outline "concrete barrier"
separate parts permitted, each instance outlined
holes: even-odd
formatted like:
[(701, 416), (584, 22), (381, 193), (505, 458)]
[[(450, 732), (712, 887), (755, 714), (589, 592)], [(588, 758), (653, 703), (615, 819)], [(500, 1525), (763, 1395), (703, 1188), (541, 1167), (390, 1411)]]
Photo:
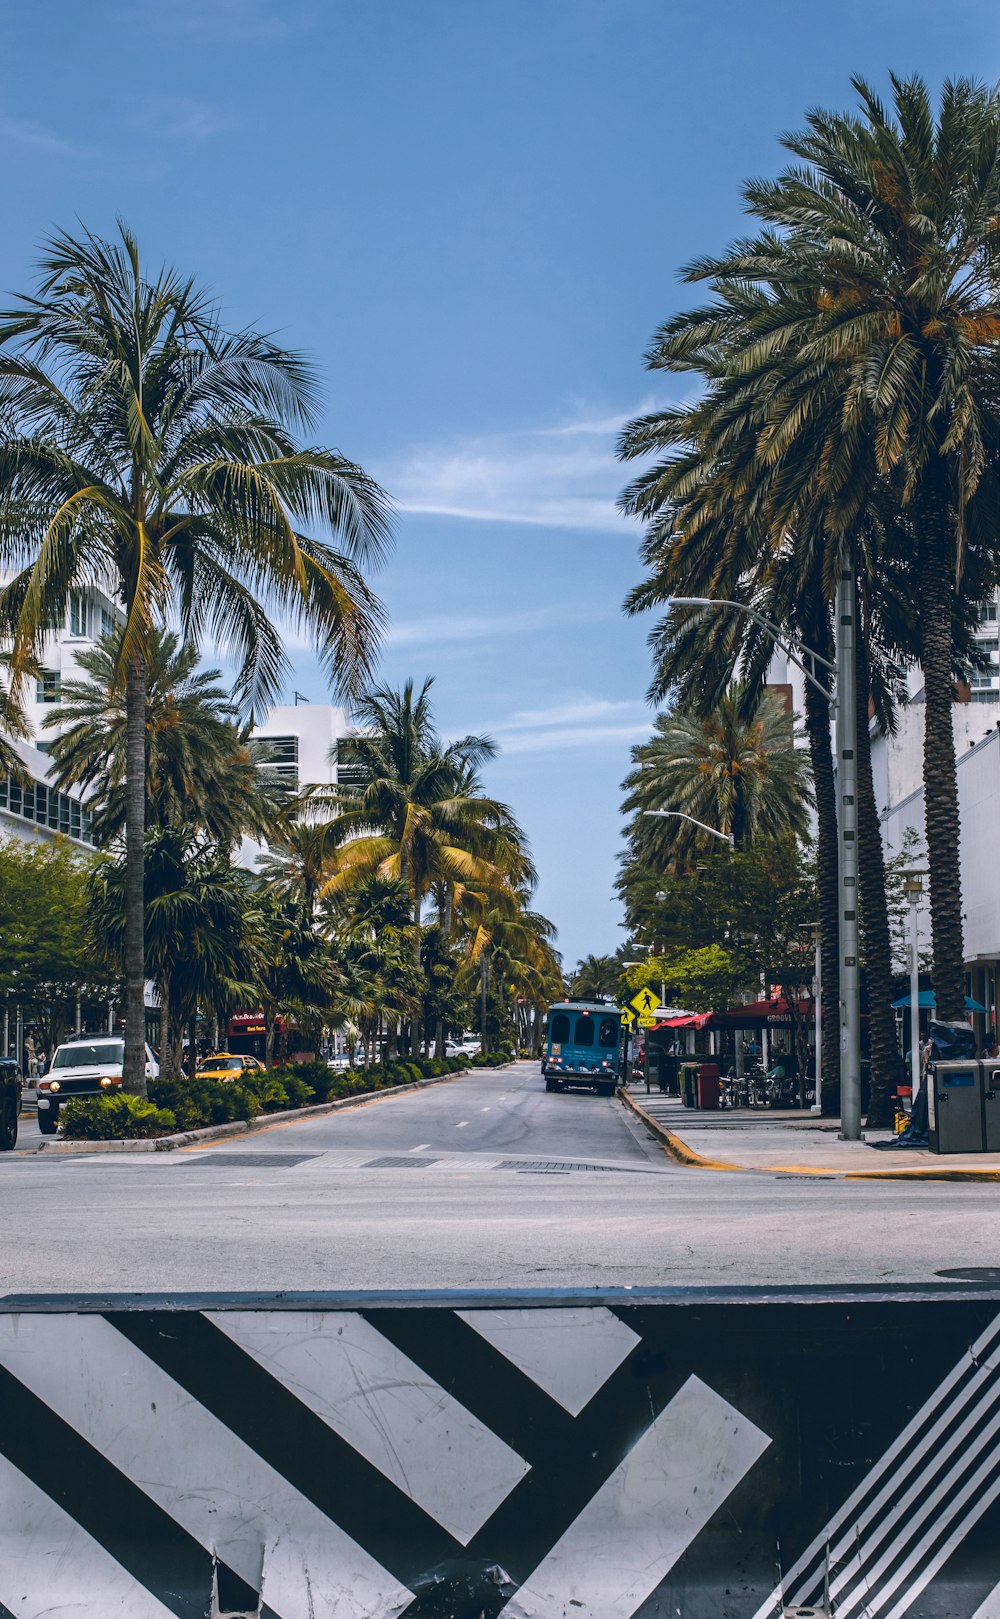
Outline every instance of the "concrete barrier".
[(57, 1613), (105, 1619), (191, 1619), (237, 1613), (268, 1619), (667, 1619), (755, 1619), (819, 1613), (861, 1619), (1000, 1619), (1000, 1291), (945, 1284), (923, 1289), (673, 1291), (521, 1294), (64, 1298), (8, 1298), (0, 1303), (0, 1616), (34, 1619)]

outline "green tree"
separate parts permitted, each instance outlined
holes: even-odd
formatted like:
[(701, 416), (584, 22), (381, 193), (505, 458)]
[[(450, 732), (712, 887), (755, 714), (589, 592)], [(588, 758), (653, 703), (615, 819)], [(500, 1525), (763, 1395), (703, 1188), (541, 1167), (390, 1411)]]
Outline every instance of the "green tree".
[[(53, 615), (64, 612), (70, 591), (103, 579), (119, 600), (125, 618), (115, 676), (126, 697), (126, 1091), (144, 1093), (143, 868), (146, 726), (145, 667), (151, 632), (174, 612), (186, 644), (208, 637), (238, 661), (237, 703), (250, 712), (277, 695), (286, 665), (275, 614), (307, 623), (315, 632), (322, 661), (339, 685), (356, 683), (370, 668), (380, 614), (358, 565), (381, 554), (388, 537), (386, 501), (378, 485), (336, 451), (298, 445), (295, 434), (314, 420), (318, 393), (310, 365), (257, 332), (226, 333), (205, 293), (170, 269), (147, 275), (134, 236), (122, 225), (117, 241), (61, 234), (49, 242), (36, 295), (21, 298), (0, 320), (5, 429), (0, 445), (0, 560), (19, 571), (0, 595), (0, 630), (12, 636), (16, 659), (37, 653)], [(306, 527), (326, 530), (336, 544), (304, 533)]]
[(89, 923), (88, 876), (92, 862), (63, 839), (33, 845), (11, 836), (0, 840), (0, 991), (12, 1012), (20, 1005), (40, 1031), (49, 1053), (74, 1024), (77, 1001), (93, 1015), (105, 1011), (116, 980), (97, 951)]
[(617, 998), (622, 970), (621, 952), (617, 955), (587, 956), (579, 961), (570, 978), (570, 993), (575, 996)]
[(756, 463), (779, 474), (785, 500), (802, 501), (819, 476), (829, 535), (847, 549), (877, 480), (887, 483), (908, 520), (909, 556), (925, 686), (924, 778), (935, 985), (940, 1016), (959, 1020), (965, 1013), (957, 797), (952, 713), (956, 596), (970, 578), (996, 579), (997, 344), (1000, 339), (1000, 238), (993, 223), (1000, 213), (1000, 100), (968, 79), (945, 83), (936, 115), (924, 81), (894, 79), (891, 110), (858, 78), (859, 115), (814, 112), (802, 133), (784, 138), (795, 162), (773, 181), (751, 182), (744, 191), (749, 211), (764, 223), (758, 235), (690, 268), (690, 279), (711, 281), (716, 301), (668, 322), (657, 341), (662, 362), (681, 369), (705, 345), (716, 350), (713, 408), (719, 428), (746, 407), (757, 412)]

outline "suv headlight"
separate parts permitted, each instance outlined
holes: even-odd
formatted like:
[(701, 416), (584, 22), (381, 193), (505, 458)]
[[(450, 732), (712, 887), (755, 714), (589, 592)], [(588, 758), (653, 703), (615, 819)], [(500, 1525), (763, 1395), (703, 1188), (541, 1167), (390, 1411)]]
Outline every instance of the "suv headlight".
[(57, 1092), (60, 1090), (60, 1082), (57, 1080), (52, 1080), (49, 1084), (50, 1091)]
[(100, 1087), (105, 1089), (121, 1083), (120, 1079), (114, 1076), (102, 1076), (99, 1080)]

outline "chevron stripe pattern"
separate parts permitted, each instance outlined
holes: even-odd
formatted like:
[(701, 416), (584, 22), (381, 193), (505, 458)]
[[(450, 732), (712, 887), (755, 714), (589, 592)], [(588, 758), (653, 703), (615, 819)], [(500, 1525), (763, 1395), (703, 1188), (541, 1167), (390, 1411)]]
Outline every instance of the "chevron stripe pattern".
[[(598, 1305), (398, 1306), (374, 1297), (365, 1308), (138, 1309), (0, 1313), (0, 1619), (39, 1619), (55, 1613), (100, 1619), (192, 1619), (229, 1614), (271, 1619), (649, 1619), (767, 1619), (806, 1611), (854, 1619), (1000, 1619), (1000, 1318), (994, 1305)], [(834, 1380), (853, 1344), (879, 1388), (856, 1398), (845, 1425)], [(817, 1374), (828, 1377), (828, 1399), (815, 1401)]]

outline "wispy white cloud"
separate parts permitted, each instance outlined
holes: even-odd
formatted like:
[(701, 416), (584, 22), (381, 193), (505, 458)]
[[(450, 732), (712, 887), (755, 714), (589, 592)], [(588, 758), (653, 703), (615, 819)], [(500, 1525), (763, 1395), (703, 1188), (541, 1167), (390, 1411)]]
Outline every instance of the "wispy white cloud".
[(0, 143), (7, 142), (52, 156), (81, 160), (93, 156), (93, 150), (32, 119), (25, 119), (4, 116), (0, 118)]
[(149, 96), (142, 101), (127, 120), (131, 128), (158, 139), (190, 145), (200, 143), (234, 126), (234, 120), (216, 107), (185, 98), (165, 96)]
[(599, 746), (621, 747), (646, 739), (650, 730), (650, 720), (643, 704), (638, 700), (616, 701), (590, 696), (581, 696), (541, 709), (518, 710), (507, 719), (488, 727), (505, 753), (510, 754), (589, 749)]
[(650, 399), (619, 415), (581, 415), (566, 422), (418, 447), (379, 471), (400, 510), (478, 520), (614, 532), (628, 524), (616, 509), (616, 500), (630, 473), (614, 454), (617, 435), (630, 416), (655, 408)]
[[(551, 625), (552, 613), (549, 607), (510, 612), (470, 615), (457, 611), (447, 616), (431, 615), (420, 619), (404, 620), (391, 624), (386, 636), (386, 646), (391, 647), (471, 643), (481, 644), (537, 632)], [(599, 607), (561, 607), (559, 611), (559, 625), (596, 623), (616, 615)]]
[(293, 4), (293, 0), (150, 0), (146, 7), (148, 23), (158, 31), (174, 35), (181, 32), (236, 42), (269, 42), (287, 37), (311, 25), (311, 11)]

